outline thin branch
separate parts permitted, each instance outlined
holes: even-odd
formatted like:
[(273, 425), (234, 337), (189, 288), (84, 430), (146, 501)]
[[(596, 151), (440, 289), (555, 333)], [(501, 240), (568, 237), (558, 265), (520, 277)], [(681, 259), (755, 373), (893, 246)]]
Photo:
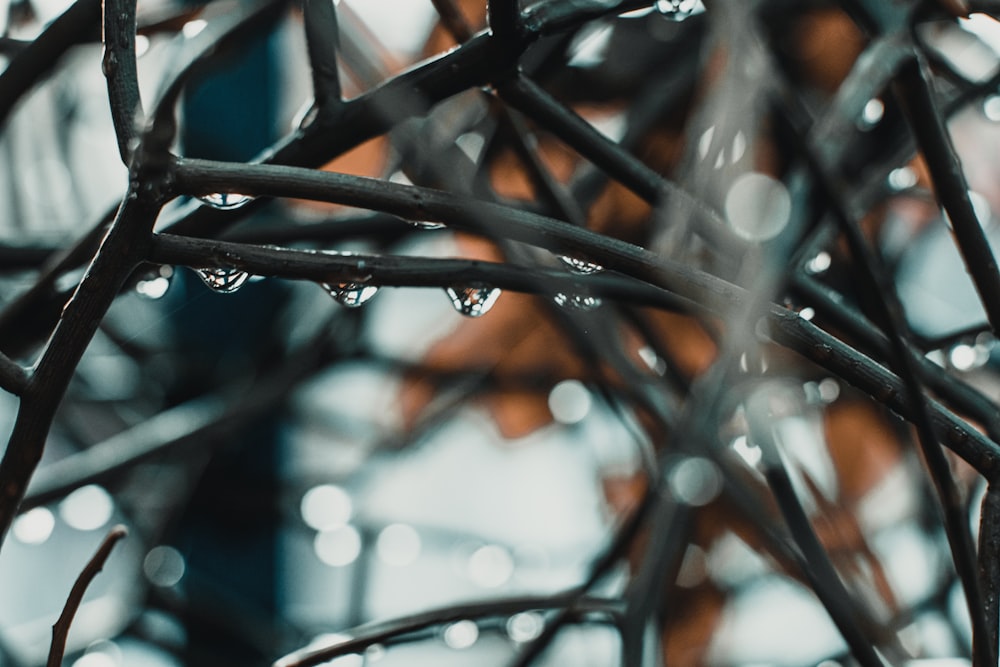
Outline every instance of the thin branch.
[(316, 107), (320, 114), (334, 109), (341, 101), (341, 88), (338, 63), (339, 33), (336, 5), (332, 0), (303, 0), (303, 18)]
[(52, 639), (46, 667), (60, 667), (65, 650), (67, 637), (74, 617), (91, 582), (102, 569), (116, 544), (127, 535), (128, 531), (123, 525), (117, 525), (110, 530), (93, 556), (83, 569), (72, 587), (64, 607), (57, 621), (52, 627)]
[(994, 332), (1000, 332), (1000, 271), (982, 226), (969, 199), (969, 186), (944, 121), (938, 110), (937, 103), (923, 57), (918, 56), (901, 69), (897, 90), (930, 173), (938, 197), (951, 221), (956, 242), (966, 267), (975, 285)]
[(273, 663), (273, 667), (311, 667), (331, 660), (336, 657), (359, 652), (376, 643), (384, 643), (418, 631), (452, 622), (510, 615), (525, 611), (536, 610), (564, 609), (571, 604), (575, 605), (575, 615), (580, 616), (595, 614), (602, 614), (614, 619), (620, 612), (620, 603), (612, 599), (592, 597), (578, 598), (573, 592), (554, 595), (531, 596), (475, 602), (444, 607), (396, 619), (363, 625), (346, 631), (349, 638), (326, 647), (297, 650), (280, 658)]
[(27, 386), (29, 378), (27, 371), (18, 364), (12, 360), (2, 352), (0, 352), (0, 388), (12, 394), (19, 395), (23, 393)]
[(983, 605), (982, 609), (985, 625), (988, 631), (987, 641), (994, 651), (1000, 650), (998, 646), (998, 627), (1000, 627), (1000, 559), (997, 555), (1000, 551), (1000, 493), (995, 480), (990, 480), (981, 507), (979, 538), (978, 567), (983, 593)]
[(108, 96), (121, 159), (126, 166), (130, 164), (138, 133), (138, 127), (143, 114), (138, 83), (135, 37), (136, 33), (136, 0), (103, 0), (103, 28), (104, 52), (102, 66), (107, 82)]
[(14, 58), (0, 74), (0, 127), (4, 126), (9, 115), (15, 106), (33, 86), (43, 78), (72, 46), (89, 40), (91, 34), (97, 34), (101, 19), (101, 0), (77, 0)]

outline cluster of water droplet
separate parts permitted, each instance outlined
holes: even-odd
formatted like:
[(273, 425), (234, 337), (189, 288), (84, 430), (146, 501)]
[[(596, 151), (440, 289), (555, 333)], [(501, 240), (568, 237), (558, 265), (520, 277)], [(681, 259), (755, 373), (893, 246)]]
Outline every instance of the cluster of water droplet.
[(589, 275), (598, 273), (604, 270), (602, 266), (576, 257), (564, 255), (557, 255), (558, 259), (572, 272), (581, 275)]
[(449, 287), (445, 289), (454, 307), (460, 314), (470, 317), (480, 317), (491, 309), (501, 294), (501, 289), (485, 286), (469, 286), (467, 287)]

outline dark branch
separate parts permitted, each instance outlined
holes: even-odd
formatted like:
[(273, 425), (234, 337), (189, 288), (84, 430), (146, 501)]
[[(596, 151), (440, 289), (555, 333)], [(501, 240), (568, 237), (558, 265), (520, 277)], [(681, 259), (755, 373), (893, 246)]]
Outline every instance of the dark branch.
[(52, 627), (52, 639), (46, 667), (57, 667), (61, 666), (69, 631), (74, 617), (86, 591), (92, 581), (103, 568), (117, 542), (126, 537), (128, 531), (123, 525), (117, 525), (110, 530), (93, 556), (83, 569), (73, 585), (64, 607), (57, 621)]

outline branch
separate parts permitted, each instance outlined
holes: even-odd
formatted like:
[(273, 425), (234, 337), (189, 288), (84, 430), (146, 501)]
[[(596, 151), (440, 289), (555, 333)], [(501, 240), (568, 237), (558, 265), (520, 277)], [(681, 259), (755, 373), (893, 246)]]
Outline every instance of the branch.
[(391, 620), (362, 625), (346, 631), (350, 638), (325, 647), (312, 649), (300, 649), (280, 658), (273, 663), (272, 667), (309, 667), (329, 661), (339, 656), (360, 652), (373, 644), (386, 642), (427, 628), (457, 621), (511, 615), (519, 612), (531, 610), (559, 609), (575, 602), (579, 616), (595, 613), (616, 617), (620, 612), (620, 603), (613, 599), (589, 597), (578, 600), (574, 594), (531, 596), (477, 602), (444, 607)]
[(138, 83), (135, 37), (136, 33), (136, 0), (103, 0), (103, 28), (104, 52), (102, 66), (107, 82), (108, 96), (121, 159), (126, 166), (130, 164), (138, 133), (137, 127), (143, 114)]
[(987, 642), (994, 652), (998, 650), (998, 627), (1000, 623), (1000, 562), (996, 555), (1000, 552), (1000, 491), (996, 485), (996, 480), (989, 480), (987, 489), (981, 505), (978, 563), (979, 575), (983, 592), (983, 603), (982, 612), (985, 626), (988, 630)]
[(89, 39), (88, 27), (96, 34), (101, 15), (101, 0), (78, 0), (57, 18), (34, 40), (21, 51), (7, 66), (0, 75), (0, 128), (4, 125), (13, 108), (34, 85), (41, 80), (70, 48)]
[(311, 70), (315, 103), (317, 110), (322, 114), (335, 108), (341, 101), (341, 89), (337, 55), (339, 43), (339, 31), (335, 3), (330, 0), (303, 0), (303, 17), (307, 47)]
[(956, 242), (966, 267), (975, 285), (994, 332), (1000, 332), (1000, 271), (986, 236), (969, 199), (969, 187), (943, 118), (937, 109), (937, 104), (923, 59), (919, 55), (902, 67), (898, 81), (897, 94), (903, 106), (929, 170), (936, 193), (951, 222)]
[(46, 667), (60, 667), (65, 650), (66, 642), (71, 624), (84, 595), (91, 582), (102, 569), (116, 543), (126, 536), (128, 532), (124, 526), (118, 525), (110, 530), (93, 556), (81, 572), (71, 589), (70, 593), (61, 614), (56, 622), (52, 627), (52, 639)]
[(0, 351), (0, 388), (13, 394), (17, 395), (21, 395), (27, 387), (29, 376), (26, 370)]

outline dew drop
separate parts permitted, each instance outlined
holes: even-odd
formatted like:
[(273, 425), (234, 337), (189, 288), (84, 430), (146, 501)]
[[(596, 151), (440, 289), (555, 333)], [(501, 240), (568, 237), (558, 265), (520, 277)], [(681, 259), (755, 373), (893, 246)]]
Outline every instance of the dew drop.
[(581, 275), (591, 275), (605, 270), (603, 266), (580, 259), (572, 256), (558, 255), (559, 260), (568, 267), (571, 272)]
[(408, 220), (407, 222), (413, 226), (421, 229), (430, 230), (442, 229), (447, 226), (443, 223), (431, 221), (422, 221)]
[(698, 4), (698, 0), (657, 0), (654, 4), (655, 9), (660, 12), (663, 16), (675, 21), (682, 21), (692, 15)]
[(455, 309), (463, 315), (471, 317), (480, 317), (491, 309), (501, 294), (501, 290), (497, 288), (478, 286), (476, 287), (447, 287), (446, 291)]
[(202, 202), (214, 208), (222, 210), (231, 210), (239, 208), (245, 205), (254, 199), (252, 196), (235, 193), (211, 193), (197, 198)]
[(250, 277), (250, 273), (234, 268), (201, 268), (196, 270), (204, 283), (212, 290), (217, 293), (224, 294), (230, 294), (235, 292), (241, 288), (247, 281)]
[(603, 303), (600, 298), (588, 295), (581, 295), (577, 294), (569, 295), (562, 293), (557, 293), (553, 298), (556, 304), (562, 307), (582, 311), (590, 311), (595, 309)]
[(351, 308), (356, 308), (361, 306), (369, 301), (375, 296), (380, 287), (373, 285), (365, 285), (358, 283), (350, 282), (352, 283), (340, 283), (335, 285), (326, 283), (322, 283), (322, 287), (337, 301), (344, 306)]

